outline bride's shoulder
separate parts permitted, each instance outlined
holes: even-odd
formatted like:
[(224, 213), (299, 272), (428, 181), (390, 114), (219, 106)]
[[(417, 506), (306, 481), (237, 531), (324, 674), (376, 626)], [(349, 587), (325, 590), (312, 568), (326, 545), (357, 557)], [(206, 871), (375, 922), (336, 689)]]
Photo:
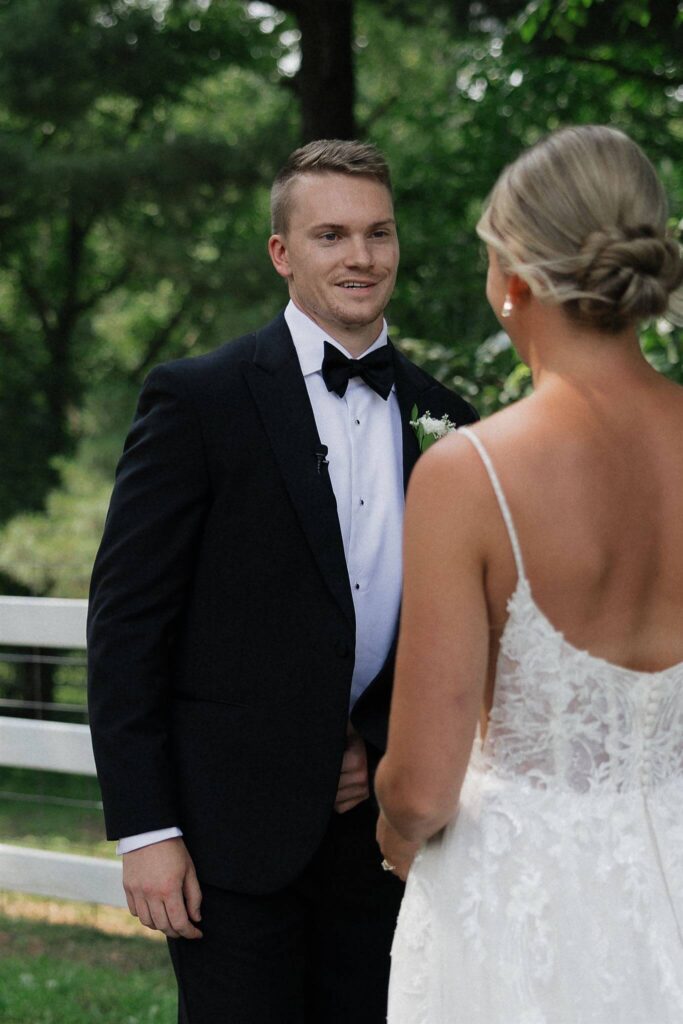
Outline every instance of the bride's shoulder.
[[(530, 399), (523, 399), (511, 406), (501, 410), (467, 427), (467, 432), (476, 436), (492, 457), (497, 454), (505, 458), (511, 457), (513, 453), (528, 448), (536, 448), (543, 435), (539, 428), (542, 424)], [(444, 457), (458, 458), (468, 462), (468, 454), (474, 450), (469, 438), (464, 437), (461, 428), (449, 435), (439, 447)]]
[(484, 420), (450, 432), (421, 455), (411, 475), (410, 488), (413, 493), (418, 492), (427, 499), (429, 495), (439, 494), (447, 500), (449, 493), (454, 499), (465, 490), (472, 496), (479, 490), (488, 491), (483, 470), (481, 454), (466, 434), (473, 435), (480, 440), (494, 462), (504, 461), (510, 458), (520, 437), (525, 432), (518, 415), (509, 415), (513, 410), (504, 410)]
[(423, 495), (440, 493), (455, 499), (467, 490), (471, 502), (480, 493), (483, 504), (489, 503), (490, 482), (484, 468), (481, 450), (482, 445), (501, 481), (523, 480), (545, 461), (545, 454), (552, 458), (553, 439), (543, 416), (539, 417), (530, 400), (526, 399), (466, 428), (466, 432), (474, 436), (482, 443), (478, 447), (464, 433), (462, 427), (439, 441), (420, 457), (411, 478), (412, 489), (421, 491)]

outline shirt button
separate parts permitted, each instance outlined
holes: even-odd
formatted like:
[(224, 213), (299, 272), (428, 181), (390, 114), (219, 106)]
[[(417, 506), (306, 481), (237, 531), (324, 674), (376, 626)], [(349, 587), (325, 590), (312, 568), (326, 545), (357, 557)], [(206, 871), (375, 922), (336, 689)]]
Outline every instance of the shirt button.
[(359, 419), (355, 419), (355, 421), (356, 425), (360, 425), (360, 421)]
[(354, 589), (357, 590), (361, 589), (360, 588), (360, 584), (359, 583), (355, 583), (354, 585)]
[(361, 498), (360, 501), (360, 505), (363, 506), (365, 505), (364, 499)]

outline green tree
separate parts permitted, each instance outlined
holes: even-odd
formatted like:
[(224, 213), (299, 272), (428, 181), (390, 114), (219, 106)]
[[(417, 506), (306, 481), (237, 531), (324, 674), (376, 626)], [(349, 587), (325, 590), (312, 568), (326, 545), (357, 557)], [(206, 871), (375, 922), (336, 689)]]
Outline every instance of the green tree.
[[(0, 449), (3, 453), (0, 480), (0, 521), (21, 508), (38, 506), (54, 476), (54, 457), (71, 452), (80, 430), (79, 409), (87, 389), (118, 372), (136, 381), (154, 361), (201, 343), (202, 337), (262, 298), (261, 278), (254, 258), (254, 223), (263, 217), (263, 185), (294, 139), (288, 95), (268, 79), (274, 67), (273, 46), (241, 3), (62, 0), (5, 0), (0, 5), (0, 159), (4, 171), (0, 185)], [(100, 318), (109, 310), (109, 328), (118, 319), (127, 336), (114, 341)]]
[[(542, 20), (529, 24), (537, 4), (458, 4), (459, 18), (451, 17), (454, 5), (432, 4), (435, 17), (428, 18), (426, 5), (387, 1), (380, 5), (358, 5), (357, 38), (362, 43), (357, 59), (359, 93), (358, 120), (389, 155), (395, 178), (402, 250), (401, 272), (390, 314), (413, 353), (441, 378), (468, 391), (483, 414), (518, 396), (526, 384), (526, 373), (511, 351), (484, 299), (484, 257), (474, 231), (483, 200), (503, 166), (549, 130), (571, 123), (612, 123), (635, 138), (655, 162), (667, 188), (674, 212), (683, 213), (683, 151), (681, 65), (675, 43), (679, 17), (668, 4), (669, 21), (654, 35), (636, 23), (619, 23), (617, 9), (631, 10), (627, 3), (607, 5), (616, 25), (608, 43), (591, 35), (583, 48), (544, 38), (548, 28)], [(681, 365), (682, 332), (663, 322), (649, 328), (643, 339), (650, 358), (669, 374), (683, 381)], [(604, 6), (597, 0), (580, 6), (593, 17)]]
[[(39, 509), (52, 479), (60, 486), (47, 498), (47, 511), (23, 517), (0, 537), (0, 569), (25, 588), (46, 592), (83, 592), (83, 569), (99, 533), (94, 510), (101, 509), (142, 375), (156, 361), (205, 348), (262, 322), (282, 304), (284, 291), (265, 258), (268, 180), (279, 161), (303, 136), (345, 134), (344, 123), (385, 150), (393, 168), (403, 261), (390, 314), (393, 336), (427, 368), (468, 394), (484, 414), (524, 392), (529, 380), (484, 300), (484, 261), (474, 230), (483, 199), (503, 165), (549, 130), (567, 123), (606, 122), (622, 127), (641, 143), (660, 169), (676, 211), (683, 211), (683, 144), (680, 51), (681, 17), (675, 3), (594, 0), (457, 2), (391, 0), (265, 4), (192, 0), (0, 0), (0, 154), (7, 172), (0, 184), (0, 519), (19, 509)], [(642, 338), (650, 359), (681, 380), (681, 332), (663, 323), (650, 326)], [(340, 16), (353, 31), (332, 31)], [(31, 554), (46, 550), (41, 570)], [(69, 524), (80, 543), (67, 544)], [(315, 54), (311, 39), (326, 39)]]

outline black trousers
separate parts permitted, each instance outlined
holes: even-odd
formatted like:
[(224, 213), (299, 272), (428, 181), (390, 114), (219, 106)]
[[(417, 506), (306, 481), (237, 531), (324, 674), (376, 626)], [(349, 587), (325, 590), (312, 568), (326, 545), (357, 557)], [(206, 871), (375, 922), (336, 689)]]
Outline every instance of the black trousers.
[(374, 836), (378, 810), (369, 800), (345, 814), (333, 816), (321, 846), (302, 876), (283, 890), (263, 897), (241, 894), (202, 885), (202, 940), (168, 940), (179, 991), (179, 1024), (385, 1024), (390, 956), (389, 952), (404, 885), (381, 867), (381, 855)]

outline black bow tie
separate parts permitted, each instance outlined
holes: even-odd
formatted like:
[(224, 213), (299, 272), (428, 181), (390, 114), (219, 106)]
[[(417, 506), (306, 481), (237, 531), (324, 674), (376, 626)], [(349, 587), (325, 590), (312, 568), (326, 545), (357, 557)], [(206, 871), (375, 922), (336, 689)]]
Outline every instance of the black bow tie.
[(390, 345), (384, 345), (358, 360), (346, 357), (339, 349), (325, 341), (322, 374), (328, 391), (335, 391), (341, 398), (345, 394), (350, 378), (358, 376), (384, 400), (388, 399), (394, 380), (394, 369)]

